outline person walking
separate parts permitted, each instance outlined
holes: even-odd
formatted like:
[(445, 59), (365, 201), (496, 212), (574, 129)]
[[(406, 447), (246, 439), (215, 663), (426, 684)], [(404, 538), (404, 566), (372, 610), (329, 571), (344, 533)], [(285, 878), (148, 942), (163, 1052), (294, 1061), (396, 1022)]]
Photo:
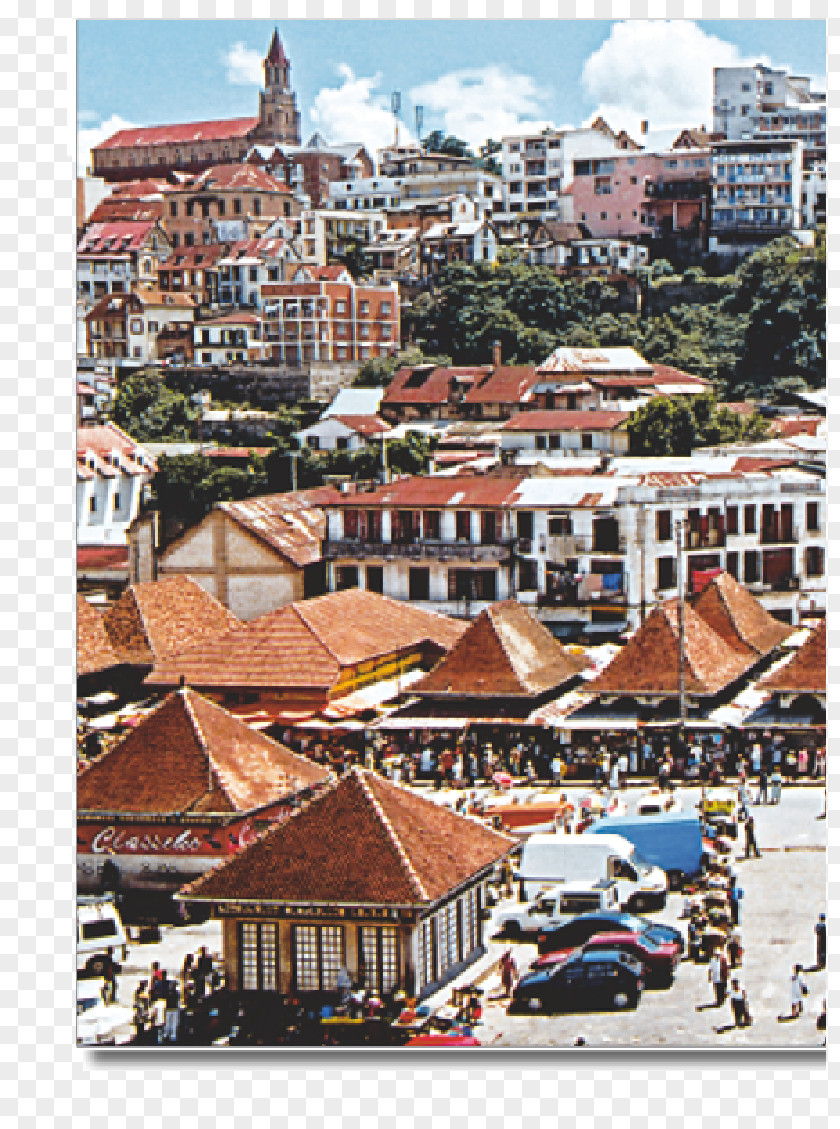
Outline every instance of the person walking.
[(821, 913), (814, 930), (816, 939), (816, 965), (818, 969), (824, 969), (826, 966), (826, 945), (827, 941), (826, 922), (826, 917), (825, 913)]
[(178, 985), (176, 979), (170, 978), (166, 984), (164, 1030), (164, 1042), (172, 1044), (177, 1043), (180, 1015), (180, 999)]
[(759, 775), (759, 781), (758, 804), (768, 805), (768, 791), (769, 779), (766, 767), (762, 766)]
[(501, 957), (500, 966), (501, 982), (504, 996), (507, 1000), (511, 997), (517, 972), (517, 965), (510, 950), (508, 950)]
[(744, 892), (738, 883), (734, 875), (729, 881), (729, 907), (731, 924), (736, 927), (741, 924), (740, 915), (740, 904), (744, 896)]
[(731, 983), (730, 1000), (730, 1004), (735, 1025), (738, 1028), (747, 1027), (751, 1022), (751, 1018), (749, 1014), (747, 996), (744, 988), (738, 979), (733, 978)]
[(754, 817), (749, 813), (744, 823), (745, 835), (745, 859), (751, 858), (751, 853), (753, 857), (760, 858), (761, 854), (758, 848), (755, 835)]
[(135, 990), (133, 997), (133, 1022), (135, 1033), (135, 1043), (140, 1044), (145, 1043), (149, 1014), (148, 981), (142, 979)]
[(713, 987), (715, 999), (714, 1007), (722, 1007), (726, 997), (728, 976), (728, 965), (722, 950), (716, 950), (710, 959), (709, 974), (709, 979)]
[(802, 1014), (804, 1002), (804, 998), (808, 990), (803, 978), (803, 968), (801, 964), (796, 964), (793, 968), (793, 972), (790, 981), (791, 1017), (793, 1019), (798, 1018)]

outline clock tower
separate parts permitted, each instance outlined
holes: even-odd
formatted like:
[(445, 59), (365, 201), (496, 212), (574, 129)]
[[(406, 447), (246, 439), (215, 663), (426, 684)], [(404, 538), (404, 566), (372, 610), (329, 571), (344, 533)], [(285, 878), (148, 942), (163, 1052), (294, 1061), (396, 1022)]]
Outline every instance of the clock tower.
[(263, 63), (265, 80), (264, 89), (260, 94), (260, 122), (255, 140), (276, 142), (282, 145), (300, 145), (300, 115), (297, 109), (295, 95), (290, 86), (290, 64), (285, 53), (276, 27), (268, 51)]

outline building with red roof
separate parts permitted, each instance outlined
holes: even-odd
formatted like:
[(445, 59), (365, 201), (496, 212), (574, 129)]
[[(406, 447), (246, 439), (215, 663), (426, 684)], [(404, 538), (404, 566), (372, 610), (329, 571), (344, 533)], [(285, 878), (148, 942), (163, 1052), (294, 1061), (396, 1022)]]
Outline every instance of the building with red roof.
[(300, 145), (300, 118), (290, 80), (290, 66), (276, 28), (263, 64), (264, 86), (260, 93), (258, 114), (251, 117), (139, 127), (120, 130), (92, 149), (93, 174), (109, 181), (133, 180), (143, 176), (162, 176), (174, 171), (197, 173), (214, 164), (244, 161), (252, 145), (258, 142)]
[(110, 423), (79, 428), (77, 432), (77, 544), (79, 548), (100, 547), (127, 553), (127, 528), (138, 514), (142, 492), (157, 468), (155, 462), (145, 449), (114, 424)]
[(222, 919), (226, 982), (233, 992), (262, 990), (298, 995), (336, 992), (340, 969), (346, 969), (351, 979), (380, 994), (400, 990), (422, 999), (446, 983), (483, 954), (484, 883), (514, 844), (512, 839), (369, 772), (355, 768), (278, 827), (273, 828), (237, 856), (181, 891), (183, 902), (211, 906), (213, 915)]
[(78, 244), (76, 260), (77, 274), (77, 296), (84, 305), (85, 314), (95, 301), (110, 294), (127, 293), (141, 284), (156, 285), (159, 266), (171, 252), (171, 241), (157, 219), (138, 220), (131, 218), (89, 223)]
[(553, 451), (559, 454), (572, 455), (587, 453), (622, 455), (628, 453), (629, 437), (625, 427), (631, 413), (626, 411), (595, 410), (539, 410), (519, 412), (501, 426), (501, 451)]

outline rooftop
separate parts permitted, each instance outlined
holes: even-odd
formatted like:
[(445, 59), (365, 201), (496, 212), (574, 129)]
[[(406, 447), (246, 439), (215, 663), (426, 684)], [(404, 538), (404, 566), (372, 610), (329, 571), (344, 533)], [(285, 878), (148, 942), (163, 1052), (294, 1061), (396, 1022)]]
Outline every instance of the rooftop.
[(737, 653), (763, 656), (776, 649), (794, 630), (773, 617), (752, 594), (727, 572), (723, 571), (713, 578), (692, 600), (693, 610)]
[(326, 533), (326, 519), (322, 506), (339, 501), (344, 496), (331, 487), (322, 487), (309, 490), (259, 496), (244, 500), (218, 503), (218, 508), (243, 528), (298, 567), (320, 561), (322, 539)]
[(164, 814), (190, 812), (230, 812), (254, 810), (289, 795), (330, 781), (329, 771), (261, 734), (188, 688), (173, 692), (105, 755), (97, 759), (77, 777), (78, 810)]
[(122, 660), (115, 651), (107, 634), (102, 613), (82, 596), (77, 594), (77, 677), (98, 673), (120, 664)]
[(152, 126), (144, 126), (120, 130), (94, 148), (94, 151), (147, 146), (171, 143), (192, 143), (230, 138), (244, 138), (259, 125), (259, 117), (245, 117), (241, 118)]
[(784, 694), (801, 694), (824, 695), (827, 687), (826, 670), (826, 624), (824, 620), (813, 632), (802, 648), (795, 653), (791, 661), (762, 680), (759, 685), (761, 689)]
[(433, 903), (506, 855), (514, 842), (474, 820), (456, 814), (370, 772), (355, 768), (329, 789), (243, 851), (185, 888), (183, 892), (189, 898), (389, 905), (420, 905)]
[(605, 431), (617, 429), (629, 419), (631, 413), (622, 411), (577, 410), (537, 410), (518, 413), (502, 425), (503, 431), (549, 431), (553, 432), (570, 431)]

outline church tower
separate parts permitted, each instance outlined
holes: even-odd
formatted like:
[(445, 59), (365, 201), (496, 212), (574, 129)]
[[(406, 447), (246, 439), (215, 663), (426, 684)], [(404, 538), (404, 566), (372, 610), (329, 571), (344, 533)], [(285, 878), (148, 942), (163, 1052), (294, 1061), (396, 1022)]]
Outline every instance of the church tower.
[(264, 76), (264, 90), (260, 94), (260, 124), (258, 128), (258, 139), (288, 145), (300, 145), (300, 116), (296, 106), (296, 97), (290, 86), (290, 64), (285, 53), (276, 27), (268, 52), (263, 62)]

